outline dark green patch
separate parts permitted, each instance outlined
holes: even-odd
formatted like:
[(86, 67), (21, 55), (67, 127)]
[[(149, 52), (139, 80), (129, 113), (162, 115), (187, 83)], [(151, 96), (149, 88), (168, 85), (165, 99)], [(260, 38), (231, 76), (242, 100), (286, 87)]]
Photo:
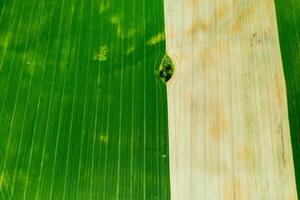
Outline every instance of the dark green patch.
[(163, 82), (168, 82), (172, 77), (174, 73), (175, 67), (173, 62), (171, 58), (167, 55), (165, 55), (160, 66), (159, 67), (158, 71), (158, 75)]
[(291, 133), (291, 137), (293, 150), (293, 155), (295, 167), (296, 178), (298, 194), (298, 198), (300, 199), (299, 190), (300, 192), (300, 0), (275, 0), (279, 33), (281, 52), (283, 63), (286, 83), (287, 89), (288, 103), (289, 113), (289, 120)]

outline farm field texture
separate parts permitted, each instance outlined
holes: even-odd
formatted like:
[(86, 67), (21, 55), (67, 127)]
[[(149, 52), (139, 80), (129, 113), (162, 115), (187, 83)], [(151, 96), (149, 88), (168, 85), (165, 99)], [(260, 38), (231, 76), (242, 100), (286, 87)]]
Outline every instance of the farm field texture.
[(31, 199), (38, 200), (74, 199), (125, 200), (230, 200), (234, 199), (257, 200), (298, 199), (300, 186), (300, 0), (228, 0), (224, 1), (210, 0), (59, 0), (0, 0), (0, 199), (7, 200)]
[(156, 75), (155, 71), (159, 66), (165, 53), (164, 32), (163, 1), (144, 1), (134, 0), (117, 2), (106, 0), (95, 1), (67, 0), (58, 1), (34, 0), (23, 1), (17, 0), (0, 0), (0, 152), (0, 199), (169, 199), (168, 137), (166, 91), (165, 85)]

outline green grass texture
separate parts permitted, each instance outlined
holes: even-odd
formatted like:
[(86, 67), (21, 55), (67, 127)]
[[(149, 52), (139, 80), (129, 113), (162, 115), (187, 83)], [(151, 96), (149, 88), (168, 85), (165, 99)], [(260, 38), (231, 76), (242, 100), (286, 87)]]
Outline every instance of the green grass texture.
[(156, 71), (165, 55), (165, 41), (163, 0), (86, 0), (0, 0), (0, 199), (51, 199), (55, 200), (66, 199), (104, 199), (113, 200), (120, 199), (149, 200), (170, 199), (167, 108), (166, 84), (157, 76)]

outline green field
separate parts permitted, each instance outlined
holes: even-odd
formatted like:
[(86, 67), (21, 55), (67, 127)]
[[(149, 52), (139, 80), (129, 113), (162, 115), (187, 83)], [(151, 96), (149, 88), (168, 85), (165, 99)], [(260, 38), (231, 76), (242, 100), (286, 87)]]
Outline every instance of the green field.
[[(287, 89), (288, 105), (289, 109), (289, 118), (291, 133), (291, 137), (292, 143), (297, 185), (297, 190), (300, 191), (300, 0), (275, 0), (276, 5), (277, 17), (282, 58), (283, 62), (286, 83)], [(298, 198), (300, 198), (300, 195), (298, 191)]]
[(87, 1), (75, 0), (25, 0), (0, 0), (0, 192), (0, 199), (137, 199), (170, 199), (167, 108), (166, 86), (156, 73), (165, 52), (163, 0), (128, 0), (124, 1), (96, 0)]

